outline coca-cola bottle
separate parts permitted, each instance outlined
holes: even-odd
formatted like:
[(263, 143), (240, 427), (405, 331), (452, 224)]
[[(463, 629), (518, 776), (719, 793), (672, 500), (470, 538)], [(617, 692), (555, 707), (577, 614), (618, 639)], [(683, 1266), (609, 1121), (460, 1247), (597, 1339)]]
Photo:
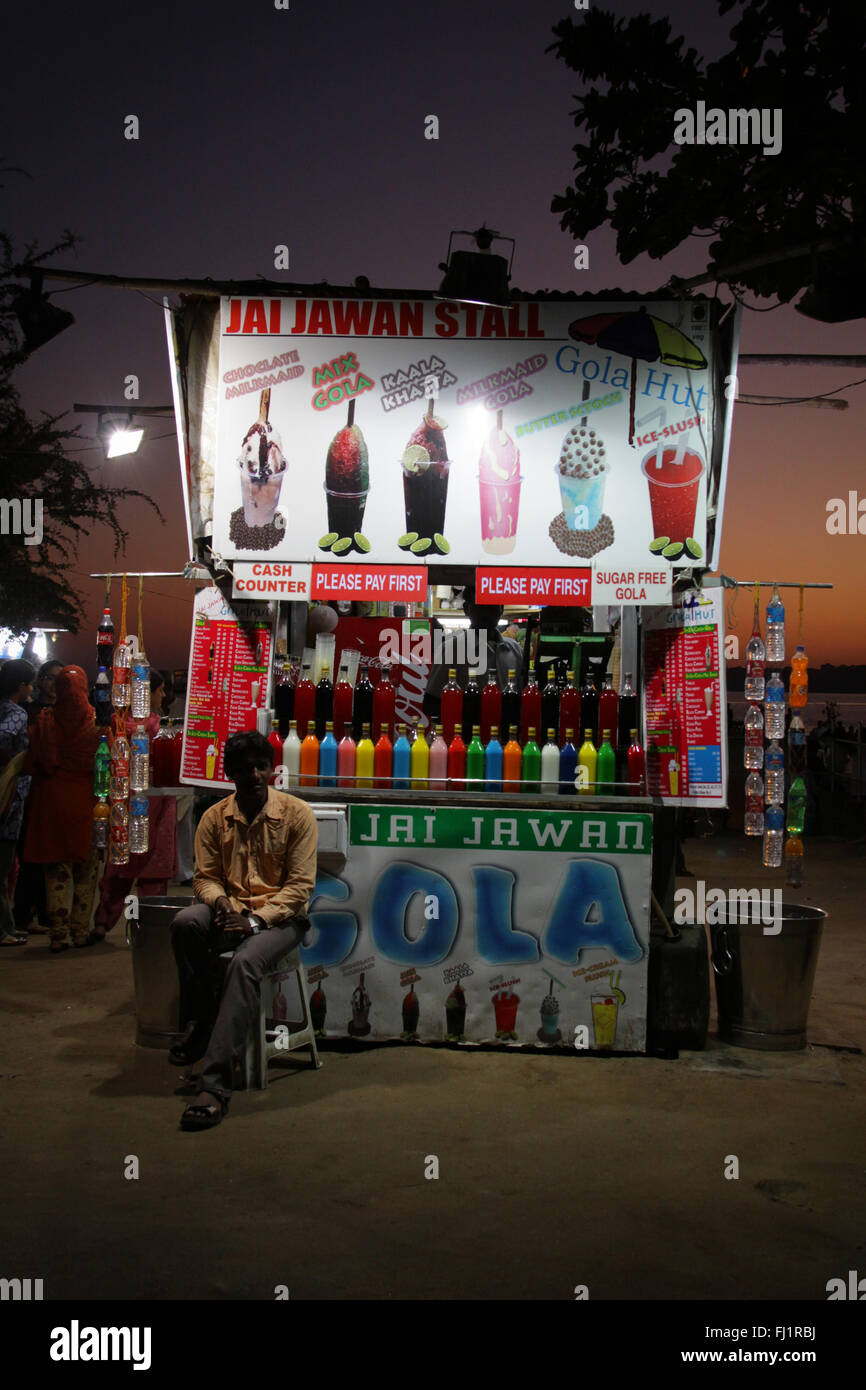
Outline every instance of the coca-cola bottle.
[(96, 643), (97, 649), (97, 669), (102, 666), (107, 671), (111, 669), (113, 663), (114, 643), (114, 627), (109, 607), (106, 605), (100, 622), (98, 626)]

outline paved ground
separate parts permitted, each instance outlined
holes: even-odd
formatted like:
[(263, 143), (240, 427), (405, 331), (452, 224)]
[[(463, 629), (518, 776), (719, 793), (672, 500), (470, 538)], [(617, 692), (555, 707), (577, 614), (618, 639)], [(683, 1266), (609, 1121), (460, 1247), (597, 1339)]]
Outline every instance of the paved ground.
[[(185, 1134), (176, 1128), (183, 1097), (163, 1052), (136, 1048), (129, 952), (119, 935), (90, 950), (49, 957), (43, 937), (0, 955), (0, 1006), (4, 1019), (0, 1072), (0, 1149), (4, 1186), (1, 1276), (43, 1277), (45, 1299), (272, 1299), (275, 1285), (287, 1284), (292, 1299), (572, 1299), (575, 1284), (588, 1284), (591, 1299), (826, 1299), (826, 1280), (864, 1266), (864, 1055), (864, 846), (809, 841), (806, 886), (795, 898), (828, 909), (810, 1020), (810, 1047), (802, 1053), (769, 1055), (720, 1045), (669, 1060), (384, 1047), (326, 1050), (322, 1070), (275, 1066), (268, 1092), (236, 1094), (227, 1122), (207, 1134)], [(686, 844), (687, 865), (711, 886), (779, 884), (779, 876), (754, 869), (757, 848), (731, 836)], [(728, 1154), (739, 1158), (739, 1180), (723, 1176)], [(424, 1178), (426, 1157), (439, 1158), (439, 1180)], [(139, 1160), (138, 1181), (123, 1178), (128, 1155)]]

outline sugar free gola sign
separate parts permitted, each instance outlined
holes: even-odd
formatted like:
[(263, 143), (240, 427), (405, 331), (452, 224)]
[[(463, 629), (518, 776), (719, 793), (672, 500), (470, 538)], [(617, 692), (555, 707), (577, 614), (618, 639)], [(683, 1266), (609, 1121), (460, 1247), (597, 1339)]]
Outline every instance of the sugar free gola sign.
[(705, 303), (519, 303), (508, 308), (428, 301), (235, 298), (222, 301), (213, 531), (215, 549), (229, 559), (298, 562), (444, 563), (562, 567), (602, 565), (606, 573), (663, 569), (702, 560), (706, 552), (707, 477), (715, 425), (715, 348)]
[(541, 1044), (643, 1050), (645, 1043), (646, 980), (652, 817), (642, 813), (629, 814), (354, 805), (349, 808), (349, 855), (340, 878), (320, 873), (309, 913), (315, 936), (301, 954), (310, 983), (313, 1024), (324, 1034)]

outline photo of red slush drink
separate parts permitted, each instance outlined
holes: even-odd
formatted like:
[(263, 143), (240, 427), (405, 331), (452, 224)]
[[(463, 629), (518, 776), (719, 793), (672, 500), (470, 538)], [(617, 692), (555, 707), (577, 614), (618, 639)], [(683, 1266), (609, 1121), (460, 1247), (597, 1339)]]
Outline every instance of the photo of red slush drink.
[(644, 458), (641, 466), (648, 483), (654, 538), (668, 537), (668, 543), (680, 542), (684, 544), (687, 539), (693, 538), (698, 497), (705, 464), (695, 451), (670, 447), (653, 451)]
[(497, 1038), (516, 1038), (515, 1028), (519, 997), (513, 992), (502, 990), (493, 996), (492, 1000), (495, 1013)]

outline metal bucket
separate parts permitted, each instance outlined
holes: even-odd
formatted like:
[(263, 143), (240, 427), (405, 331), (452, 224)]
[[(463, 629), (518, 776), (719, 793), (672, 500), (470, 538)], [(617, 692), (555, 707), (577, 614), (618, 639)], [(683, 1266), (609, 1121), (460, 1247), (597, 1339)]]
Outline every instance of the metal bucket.
[(151, 897), (139, 899), (139, 918), (126, 921), (127, 942), (131, 947), (137, 1024), (136, 1044), (145, 1047), (166, 1049), (183, 1038), (179, 1023), (179, 982), (171, 941), (171, 924), (179, 909), (192, 905), (190, 897)]
[(726, 905), (717, 907), (718, 925), (711, 925), (712, 959), (718, 1008), (719, 1038), (734, 1045), (759, 1050), (797, 1050), (806, 1047), (806, 1027), (825, 914), (824, 910), (782, 902), (780, 933), (766, 935), (761, 925), (737, 921), (734, 913), (728, 921)]

